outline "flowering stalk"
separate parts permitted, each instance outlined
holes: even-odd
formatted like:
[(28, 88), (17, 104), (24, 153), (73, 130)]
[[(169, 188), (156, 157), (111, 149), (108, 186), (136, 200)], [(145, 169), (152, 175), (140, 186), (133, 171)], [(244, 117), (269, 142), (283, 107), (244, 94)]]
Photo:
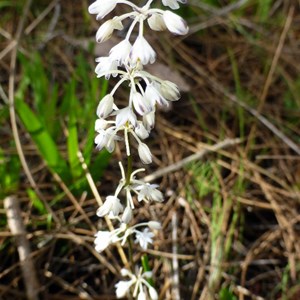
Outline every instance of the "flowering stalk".
[[(102, 19), (115, 9), (117, 4), (127, 5), (131, 11), (122, 15), (114, 17), (102, 23), (96, 34), (96, 40), (100, 43), (108, 40), (115, 30), (123, 30), (126, 21), (129, 25), (125, 38), (111, 49), (108, 56), (97, 58), (95, 71), (98, 77), (104, 77), (108, 80), (112, 76), (119, 79), (109, 94), (102, 98), (97, 108), (97, 114), (98, 118), (95, 123), (95, 129), (98, 134), (95, 138), (95, 143), (98, 150), (105, 148), (110, 152), (114, 151), (117, 142), (124, 142), (127, 158), (127, 169), (126, 174), (122, 163), (119, 162), (121, 178), (113, 195), (107, 196), (105, 202), (96, 212), (99, 217), (108, 216), (120, 225), (112, 231), (97, 231), (95, 241), (95, 248), (98, 252), (102, 252), (111, 244), (119, 242), (123, 247), (128, 242), (129, 255), (132, 259), (132, 238), (135, 238), (134, 243), (138, 244), (142, 249), (146, 250), (149, 244), (153, 243), (154, 232), (161, 229), (160, 223), (156, 221), (150, 221), (137, 224), (132, 224), (135, 206), (141, 202), (163, 202), (163, 196), (155, 184), (146, 183), (137, 178), (137, 174), (145, 169), (132, 170), (132, 142), (136, 142), (139, 157), (143, 164), (149, 164), (153, 161), (150, 149), (144, 141), (149, 135), (155, 124), (155, 112), (157, 106), (168, 106), (170, 102), (178, 100), (180, 95), (177, 85), (167, 80), (163, 80), (145, 71), (142, 66), (155, 63), (156, 53), (144, 36), (145, 22), (154, 31), (168, 30), (172, 33), (178, 35), (188, 34), (188, 27), (183, 19), (171, 11), (151, 7), (153, 0), (148, 0), (146, 4), (140, 7), (127, 0), (97, 0), (89, 6), (89, 13), (97, 15), (97, 20)], [(158, 299), (157, 291), (148, 283), (152, 272), (135, 267), (131, 258), (131, 271), (122, 268), (121, 276), (130, 277), (130, 281), (121, 281), (116, 284), (116, 292), (118, 299), (129, 293), (139, 300), (148, 299)], [(115, 93), (121, 85), (126, 85), (130, 89), (127, 106), (121, 108), (115, 100)], [(186, 0), (162, 0), (162, 4), (173, 9), (179, 9), (178, 1), (185, 4)], [(133, 35), (134, 30), (137, 30), (136, 39)]]

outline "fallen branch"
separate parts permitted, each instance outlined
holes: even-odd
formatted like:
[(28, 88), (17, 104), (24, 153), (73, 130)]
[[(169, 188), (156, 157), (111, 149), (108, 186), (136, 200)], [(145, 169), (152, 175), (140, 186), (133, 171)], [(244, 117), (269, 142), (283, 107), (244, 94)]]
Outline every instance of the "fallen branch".
[(4, 205), (6, 212), (7, 217), (8, 225), (12, 234), (15, 238), (16, 243), (19, 255), (21, 271), (22, 271), (23, 278), (26, 289), (27, 299), (32, 300), (39, 300), (38, 295), (39, 285), (36, 274), (32, 258), (30, 254), (31, 252), (29, 242), (26, 237), (26, 231), (24, 226), (18, 201), (14, 196), (9, 196), (4, 199)]

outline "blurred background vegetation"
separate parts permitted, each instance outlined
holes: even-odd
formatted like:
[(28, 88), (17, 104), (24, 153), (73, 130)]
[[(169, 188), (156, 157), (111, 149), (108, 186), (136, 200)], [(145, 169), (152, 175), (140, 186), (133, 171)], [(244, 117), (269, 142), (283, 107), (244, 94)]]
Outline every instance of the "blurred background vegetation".
[[(300, 2), (295, 0), (190, 0), (188, 4), (176, 11), (186, 19), (190, 27), (190, 34), (182, 39), (163, 32), (158, 40), (155, 33), (146, 29), (146, 34), (158, 53), (158, 62), (149, 68), (159, 76), (175, 82), (181, 87), (182, 98), (167, 111), (158, 111), (155, 129), (148, 142), (154, 156), (154, 164), (147, 168), (147, 175), (181, 161), (181, 168), (155, 177), (166, 197), (165, 203), (142, 207), (135, 220), (151, 219), (162, 220), (163, 228), (149, 253), (149, 261), (155, 273), (155, 284), (160, 292), (160, 299), (271, 299), (300, 300), (300, 145)], [(98, 229), (107, 225), (95, 216), (99, 194), (93, 190), (94, 184), (102, 197), (108, 195), (118, 183), (119, 173), (117, 161), (125, 157), (122, 145), (111, 155), (104, 151), (98, 152), (93, 148), (95, 112), (99, 101), (113, 83), (94, 77), (95, 57), (106, 55), (111, 46), (123, 38), (122, 31), (105, 44), (95, 45), (94, 34), (100, 24), (87, 14), (87, 8), (90, 2), (86, 0), (43, 0), (37, 1), (1, 0), (0, 5), (0, 209), (0, 299), (26, 299), (17, 249), (8, 225), (3, 201), (6, 197), (15, 196), (20, 204), (38, 280), (40, 299), (114, 299), (114, 285), (119, 279), (119, 271), (122, 266), (118, 253), (113, 247), (100, 255), (93, 248), (93, 236)], [(186, 164), (182, 160), (190, 155), (203, 152), (207, 153)], [(119, 92), (120, 101), (126, 101), (126, 90)], [(179, 270), (173, 268), (172, 261), (174, 257), (178, 260)], [(116, 11), (121, 14), (126, 8), (120, 4)], [(177, 285), (173, 280), (174, 273), (180, 277)], [(137, 252), (135, 259), (139, 262), (140, 256)], [(171, 236), (175, 229), (177, 237)]]

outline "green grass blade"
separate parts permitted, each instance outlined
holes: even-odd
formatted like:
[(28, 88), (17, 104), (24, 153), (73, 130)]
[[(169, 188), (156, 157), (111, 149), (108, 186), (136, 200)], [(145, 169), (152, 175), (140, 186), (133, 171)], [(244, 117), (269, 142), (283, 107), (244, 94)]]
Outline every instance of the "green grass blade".
[(82, 170), (78, 156), (79, 147), (78, 142), (77, 120), (76, 99), (76, 94), (75, 90), (76, 84), (73, 79), (67, 88), (67, 93), (66, 95), (68, 99), (70, 108), (69, 111), (68, 134), (67, 140), (68, 150), (68, 156), (71, 172), (73, 179), (79, 178), (82, 174)]
[(59, 174), (63, 180), (67, 178), (67, 168), (66, 164), (64, 160), (61, 156), (54, 141), (35, 114), (27, 104), (20, 97), (16, 99), (15, 104), (17, 113), (27, 131), (31, 136), (37, 147), (42, 157), (50, 168), (55, 172)]

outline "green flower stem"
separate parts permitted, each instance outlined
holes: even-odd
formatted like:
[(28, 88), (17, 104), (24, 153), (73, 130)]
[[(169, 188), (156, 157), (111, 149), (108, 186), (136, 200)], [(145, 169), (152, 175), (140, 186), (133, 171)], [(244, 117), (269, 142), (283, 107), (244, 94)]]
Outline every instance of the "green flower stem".
[[(150, 266), (149, 264), (148, 255), (146, 254), (144, 254), (141, 258), (142, 265), (144, 272), (151, 271), (152, 271)], [(148, 283), (152, 286), (154, 286), (154, 283), (152, 278), (147, 278), (149, 279), (146, 279)]]
[(131, 237), (129, 237), (127, 238), (128, 246), (128, 253), (130, 265), (130, 269), (133, 274), (135, 273), (134, 267), (133, 252), (133, 242)]

